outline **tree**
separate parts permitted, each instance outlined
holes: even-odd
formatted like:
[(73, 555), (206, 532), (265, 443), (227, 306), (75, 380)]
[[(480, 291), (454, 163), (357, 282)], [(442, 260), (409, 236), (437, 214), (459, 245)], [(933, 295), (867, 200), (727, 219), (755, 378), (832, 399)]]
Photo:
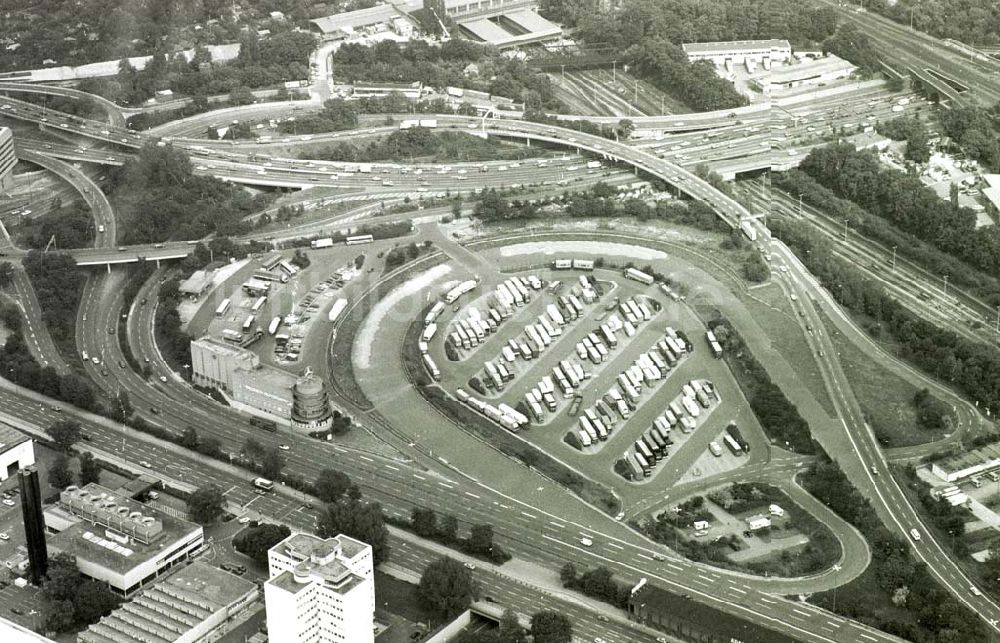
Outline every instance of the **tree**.
[(321, 514), (317, 531), (320, 537), (327, 538), (343, 534), (369, 544), (373, 550), (373, 560), (376, 565), (384, 561), (388, 555), (388, 530), (384, 523), (384, 516), (380, 503), (366, 502), (350, 497), (346, 497), (328, 505), (325, 511)]
[(109, 614), (118, 607), (120, 600), (109, 588), (107, 584), (86, 579), (80, 586), (75, 596), (75, 619), (77, 623), (92, 623)]
[(468, 608), (472, 601), (476, 599), (478, 591), (469, 571), (459, 562), (449, 557), (444, 557), (431, 563), (423, 572), (417, 591), (419, 600), (427, 612), (441, 620), (448, 620)]
[(571, 643), (573, 631), (571, 622), (564, 614), (549, 610), (544, 610), (533, 614), (531, 621), (531, 632), (534, 643)]
[(180, 446), (192, 450), (197, 449), (200, 441), (197, 430), (191, 426), (187, 426), (181, 434), (179, 441)]
[(133, 414), (133, 408), (130, 402), (128, 391), (123, 389), (118, 391), (114, 404), (115, 419), (122, 423), (126, 423), (128, 419)]
[(770, 276), (770, 268), (758, 252), (755, 251), (750, 253), (743, 265), (743, 271), (745, 278), (749, 281), (756, 283), (760, 283), (766, 281)]
[(98, 483), (101, 471), (101, 467), (90, 452), (83, 452), (79, 458), (79, 482), (81, 486), (91, 483)]
[(491, 525), (487, 524), (478, 524), (472, 526), (470, 536), (468, 540), (468, 548), (471, 552), (485, 555), (489, 555), (493, 548), (493, 529)]
[(210, 485), (198, 489), (188, 498), (187, 507), (191, 519), (200, 524), (205, 525), (212, 523), (222, 515), (225, 503), (225, 499), (220, 488), (214, 485)]
[(315, 484), (316, 496), (322, 501), (328, 503), (335, 502), (344, 496), (344, 495), (352, 485), (350, 478), (341, 471), (325, 468), (318, 474)]
[(10, 261), (5, 261), (0, 264), (0, 288), (7, 286), (13, 282), (14, 274), (14, 268)]
[(59, 601), (46, 601), (43, 607), (42, 614), (42, 620), (45, 625), (45, 629), (60, 633), (69, 631), (74, 627), (75, 623), (74, 619), (75, 611), (72, 601), (66, 600)]
[(426, 538), (430, 538), (438, 535), (438, 531), (437, 516), (434, 510), (420, 507), (415, 507), (411, 512), (411, 525), (415, 533), (419, 536)]
[(619, 138), (624, 139), (629, 139), (634, 131), (635, 127), (634, 122), (630, 119), (621, 119), (618, 124), (616, 131)]
[(447, 543), (453, 542), (457, 539), (458, 523), (457, 519), (453, 514), (449, 514), (442, 517), (439, 523), (439, 536), (441, 540)]
[(213, 436), (209, 436), (201, 439), (197, 447), (197, 451), (202, 454), (210, 457), (217, 458), (223, 454), (220, 440)]
[(525, 643), (526, 639), (526, 631), (520, 624), (517, 613), (508, 607), (504, 611), (499, 622), (499, 639), (500, 643)]
[(578, 572), (575, 564), (571, 562), (567, 562), (560, 570), (560, 581), (565, 588), (573, 585), (576, 583), (578, 576)]
[(55, 444), (58, 449), (64, 452), (68, 452), (76, 442), (80, 440), (81, 436), (82, 428), (80, 424), (74, 421), (68, 420), (60, 420), (48, 427), (46, 431)]
[(273, 479), (277, 479), (280, 475), (285, 463), (283, 457), (278, 449), (274, 447), (270, 447), (263, 453), (259, 463), (262, 474), (268, 478)]
[(266, 523), (258, 526), (245, 529), (233, 539), (234, 548), (238, 551), (249, 556), (262, 565), (267, 565), (267, 553), (269, 549), (290, 535), (290, 530), (288, 526)]
[(69, 463), (65, 454), (59, 453), (48, 470), (48, 480), (51, 487), (62, 490), (73, 483), (73, 475), (69, 468)]

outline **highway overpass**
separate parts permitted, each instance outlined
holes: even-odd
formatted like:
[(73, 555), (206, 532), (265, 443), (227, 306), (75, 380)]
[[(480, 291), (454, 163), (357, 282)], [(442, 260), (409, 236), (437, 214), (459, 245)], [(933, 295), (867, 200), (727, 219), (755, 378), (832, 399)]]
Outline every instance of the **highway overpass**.
[(112, 266), (134, 263), (141, 261), (152, 261), (158, 265), (162, 261), (183, 259), (192, 254), (196, 246), (195, 242), (173, 242), (165, 244), (129, 246), (116, 249), (79, 249), (68, 251), (74, 258), (78, 266), (106, 266), (109, 273)]

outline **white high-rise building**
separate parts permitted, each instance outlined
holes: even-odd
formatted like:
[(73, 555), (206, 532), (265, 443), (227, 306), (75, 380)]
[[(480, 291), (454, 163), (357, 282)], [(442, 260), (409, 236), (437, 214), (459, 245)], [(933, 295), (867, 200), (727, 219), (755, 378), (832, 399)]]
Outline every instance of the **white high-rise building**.
[(372, 549), (369, 545), (343, 535), (325, 540), (308, 534), (293, 534), (270, 549), (268, 553), (269, 579), (264, 586), (269, 642), (274, 643), (370, 643), (374, 641), (373, 625), (375, 604)]

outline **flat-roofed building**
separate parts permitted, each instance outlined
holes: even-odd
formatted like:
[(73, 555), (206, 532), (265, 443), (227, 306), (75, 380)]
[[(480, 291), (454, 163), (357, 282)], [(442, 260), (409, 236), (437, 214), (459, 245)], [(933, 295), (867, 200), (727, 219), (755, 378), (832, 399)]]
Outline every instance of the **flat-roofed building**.
[(418, 82), (412, 83), (373, 83), (360, 81), (353, 84), (351, 96), (353, 99), (385, 97), (395, 94), (399, 94), (408, 99), (413, 100), (419, 99), (422, 95), (423, 91), (422, 84)]
[(931, 465), (931, 472), (943, 480), (951, 483), (962, 479), (1000, 466), (1000, 443), (991, 443), (975, 449), (969, 450), (935, 462)]
[(45, 510), (46, 527), (59, 532), (47, 538), (49, 554), (66, 552), (75, 558), (78, 569), (87, 576), (108, 583), (113, 590), (128, 597), (176, 565), (186, 560), (204, 544), (204, 532), (201, 526), (176, 517), (117, 493), (98, 484), (91, 483), (82, 488), (72, 485), (61, 491), (58, 504)]
[(296, 377), (282, 370), (261, 363), (256, 353), (232, 344), (208, 336), (191, 342), (192, 381), (195, 385), (218, 389), (234, 406), (252, 414), (289, 423), (294, 402), (293, 393)]
[(372, 549), (369, 545), (344, 535), (325, 539), (306, 534), (293, 534), (270, 549), (268, 553), (269, 579), (264, 585), (269, 639), (272, 643), (370, 643), (374, 641), (374, 586)]
[(0, 421), (0, 483), (16, 475), (19, 470), (35, 464), (35, 457), (32, 439), (17, 429), (16, 425)]
[[(348, 38), (361, 31), (366, 30), (377, 32), (393, 30), (400, 35), (407, 35), (412, 32), (412, 25), (402, 12), (391, 4), (381, 4), (373, 7), (346, 12), (311, 20), (313, 30), (319, 34), (323, 40), (340, 40)], [(408, 8), (406, 3), (399, 3), (404, 9)]]
[(690, 61), (708, 60), (717, 65), (723, 65), (728, 61), (734, 64), (744, 63), (748, 60), (757, 63), (787, 61), (791, 56), (791, 46), (787, 40), (769, 39), (763, 40), (728, 41), (720, 42), (686, 43), (681, 46)]
[(208, 290), (213, 284), (213, 271), (197, 270), (191, 276), (180, 283), (178, 287), (180, 293), (196, 300)]
[(4, 191), (10, 189), (12, 184), (13, 169), (17, 162), (17, 158), (15, 154), (13, 136), (12, 130), (6, 127), (0, 127), (0, 191)]
[(77, 635), (77, 643), (130, 643), (141, 640), (150, 643), (193, 643), (197, 641), (212, 640), (219, 629), (232, 620), (256, 600), (258, 591), (255, 584), (202, 562), (196, 561), (163, 578), (137, 595), (132, 600)]

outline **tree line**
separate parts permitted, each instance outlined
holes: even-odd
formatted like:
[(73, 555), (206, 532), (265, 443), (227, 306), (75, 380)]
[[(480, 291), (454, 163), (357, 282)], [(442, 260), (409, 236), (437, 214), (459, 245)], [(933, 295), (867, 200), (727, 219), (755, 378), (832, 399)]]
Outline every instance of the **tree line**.
[(822, 210), (833, 220), (840, 222), (847, 221), (850, 229), (867, 238), (877, 241), (887, 248), (896, 246), (900, 257), (908, 257), (934, 274), (949, 275), (950, 282), (968, 289), (993, 305), (1000, 303), (1000, 281), (910, 233), (902, 231), (889, 221), (865, 210), (850, 200), (838, 196), (830, 189), (821, 185), (808, 175), (796, 169), (771, 175), (771, 185), (794, 197), (801, 196), (804, 204), (811, 205)]
[(528, 148), (506, 145), (493, 138), (485, 140), (462, 132), (440, 131), (422, 127), (417, 127), (395, 131), (387, 136), (374, 139), (365, 145), (343, 142), (310, 152), (303, 152), (302, 157), (317, 160), (356, 162), (397, 161), (419, 159), (432, 162), (481, 161), (530, 158), (543, 152), (536, 147)]
[(846, 261), (835, 257), (830, 242), (819, 238), (805, 224), (777, 217), (770, 222), (773, 233), (790, 247), (809, 270), (843, 307), (862, 317), (861, 325), (874, 337), (893, 341), (897, 354), (934, 377), (948, 383), (982, 406), (994, 410), (1000, 408), (1000, 350), (982, 343), (971, 341), (917, 317), (895, 299), (886, 294), (878, 283), (870, 280)]
[(976, 214), (971, 210), (943, 200), (917, 177), (883, 166), (876, 155), (869, 151), (858, 151), (848, 143), (839, 143), (812, 150), (798, 168), (838, 196), (847, 199), (904, 231), (995, 277), (1000, 276), (1000, 232), (993, 226), (976, 229)]
[(160, 146), (150, 142), (122, 167), (109, 173), (110, 185), (108, 191), (119, 218), (122, 243), (148, 243), (182, 239), (198, 239), (214, 234), (228, 236), (243, 234), (249, 231), (249, 225), (242, 220), (245, 216), (258, 210), (274, 197), (268, 193), (252, 198), (245, 190), (212, 177), (194, 175), (188, 155), (169, 145)]
[(919, 163), (926, 163), (930, 157), (930, 148), (926, 125), (919, 118), (912, 116), (904, 116), (877, 123), (876, 130), (881, 134), (893, 140), (903, 140), (907, 142), (904, 158)]

